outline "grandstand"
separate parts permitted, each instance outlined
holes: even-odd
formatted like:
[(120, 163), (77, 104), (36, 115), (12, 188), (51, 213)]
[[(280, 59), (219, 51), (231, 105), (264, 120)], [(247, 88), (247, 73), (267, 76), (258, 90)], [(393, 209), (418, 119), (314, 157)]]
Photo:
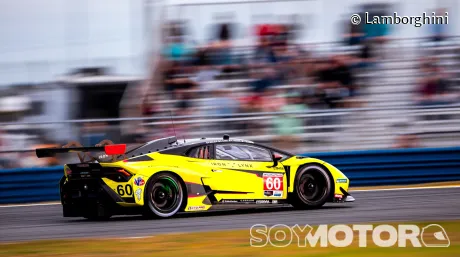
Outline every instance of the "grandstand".
[[(42, 114), (35, 116), (18, 112), (13, 119), (2, 119), (2, 137), (7, 141), (13, 135), (23, 135), (29, 139), (33, 132), (44, 131), (46, 139), (60, 144), (67, 140), (82, 139), (96, 135), (109, 137), (115, 141), (144, 141), (171, 134), (171, 115), (179, 137), (219, 137), (223, 134), (274, 144), (291, 142), (285, 146), (293, 152), (391, 148), (395, 147), (436, 146), (458, 145), (460, 136), (460, 101), (459, 94), (460, 70), (459, 37), (450, 37), (435, 46), (427, 37), (407, 38), (390, 38), (375, 54), (379, 56), (371, 61), (372, 65), (353, 69), (352, 76), (358, 88), (357, 94), (326, 101), (316, 93), (322, 85), (325, 76), (321, 76), (322, 63), (335, 58), (345, 58), (352, 67), (363, 51), (364, 45), (348, 45), (343, 42), (304, 43), (305, 35), (299, 40), (289, 43), (285, 50), (275, 50), (291, 58), (289, 63), (276, 63), (263, 66), (285, 75), (276, 70), (289, 66), (287, 77), (270, 86), (268, 91), (254, 93), (255, 83), (261, 80), (260, 75), (266, 76), (265, 71), (253, 63), (257, 48), (258, 34), (232, 40), (231, 48), (224, 44), (202, 43), (205, 35), (201, 32), (196, 35), (200, 43), (192, 45), (189, 59), (177, 67), (180, 72), (168, 72), (170, 61), (165, 53), (168, 40), (176, 40), (184, 35), (168, 35), (166, 27), (183, 23), (174, 21), (182, 11), (178, 6), (161, 7), (161, 3), (151, 3), (147, 11), (155, 10), (155, 15), (145, 18), (155, 22), (149, 28), (154, 31), (147, 33), (153, 40), (146, 40), (151, 44), (142, 58), (127, 57), (123, 59), (92, 60), (89, 64), (98, 67), (110, 65), (117, 66), (114, 72), (105, 72), (101, 74), (70, 74), (23, 90), (24, 96), (45, 101), (48, 94), (52, 100), (47, 102)], [(427, 73), (422, 67), (425, 62), (433, 62), (446, 74), (448, 100), (428, 104), (419, 102), (421, 80)], [(258, 102), (261, 98), (265, 103), (275, 99), (285, 104), (293, 98), (302, 98), (302, 110), (297, 111), (286, 108), (267, 108)], [(70, 61), (55, 66), (39, 65), (31, 66), (47, 72), (82, 66), (84, 62), (75, 65)], [(223, 53), (232, 57), (231, 69), (224, 69), (222, 65), (208, 65), (210, 61), (223, 62), (214, 55)], [(168, 88), (165, 81), (178, 79), (194, 85), (180, 90)], [(8, 152), (19, 150), (31, 150), (35, 144), (23, 142), (9, 145)], [(141, 76), (140, 59), (145, 60), (148, 52), (149, 69), (147, 76)], [(0, 64), (0, 72), (6, 75), (13, 73), (14, 66)], [(190, 3), (184, 7), (184, 13), (190, 16), (190, 10), (207, 8)], [(204, 21), (190, 21), (194, 30), (202, 29)], [(198, 53), (211, 49), (212, 56), (200, 59)], [(231, 7), (242, 10), (248, 6), (240, 1)], [(314, 35), (320, 39), (332, 37), (332, 31), (327, 33)], [(298, 4), (309, 5), (310, 1), (291, 1), (292, 7)], [(169, 17), (163, 17), (162, 8), (167, 8), (166, 12), (175, 13)], [(43, 74), (38, 70), (26, 70), (27, 74)], [(405, 33), (414, 34), (414, 28), (404, 28)], [(293, 137), (286, 136), (285, 129), (291, 129)], [(44, 137), (41, 133), (32, 137), (39, 141)], [(70, 101), (57, 101), (58, 97), (67, 97)], [(295, 124), (292, 128), (284, 126), (283, 122)], [(205, 67), (218, 66), (218, 72)], [(101, 110), (102, 106), (110, 106), (109, 110)], [(110, 100), (103, 95), (110, 92)], [(348, 93), (352, 89), (342, 86)], [(277, 4), (273, 3), (270, 8), (276, 8)], [(297, 54), (289, 56), (291, 50)], [(229, 110), (222, 111), (227, 104)], [(244, 15), (252, 15), (249, 10)]]

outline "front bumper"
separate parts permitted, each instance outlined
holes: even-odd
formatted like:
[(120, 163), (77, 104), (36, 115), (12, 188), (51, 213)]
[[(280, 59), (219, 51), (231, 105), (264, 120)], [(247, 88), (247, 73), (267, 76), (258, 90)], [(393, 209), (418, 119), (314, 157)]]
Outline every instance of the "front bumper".
[(355, 198), (353, 196), (349, 195), (347, 197), (346, 195), (345, 202), (354, 202), (355, 200)]
[(335, 194), (333, 198), (333, 202), (336, 203), (350, 202), (354, 202), (355, 200), (356, 199), (352, 196), (345, 190), (341, 187), (340, 188), (340, 192), (343, 194)]

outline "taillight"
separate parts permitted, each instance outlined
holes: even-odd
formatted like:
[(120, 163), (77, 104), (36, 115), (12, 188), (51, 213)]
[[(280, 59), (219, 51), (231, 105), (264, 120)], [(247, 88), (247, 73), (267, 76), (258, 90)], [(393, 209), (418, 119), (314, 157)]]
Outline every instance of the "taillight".
[(64, 171), (65, 175), (70, 175), (72, 173), (71, 169), (67, 166), (64, 166)]
[(127, 170), (121, 169), (117, 169), (117, 172), (121, 173), (128, 177), (132, 176), (131, 175), (131, 174), (126, 171)]

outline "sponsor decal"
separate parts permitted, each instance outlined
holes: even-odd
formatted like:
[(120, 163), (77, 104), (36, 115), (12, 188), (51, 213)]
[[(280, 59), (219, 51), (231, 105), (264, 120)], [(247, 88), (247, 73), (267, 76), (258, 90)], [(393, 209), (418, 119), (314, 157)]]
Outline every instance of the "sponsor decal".
[(141, 200), (141, 196), (142, 190), (141, 188), (138, 188), (135, 192), (136, 197), (139, 202)]
[(251, 141), (249, 141), (241, 139), (236, 139), (226, 140), (220, 139), (222, 140), (210, 140), (205, 142), (208, 143), (212, 143), (227, 142), (225, 143), (230, 142), (236, 142), (251, 143)]
[(343, 195), (339, 194), (335, 194), (334, 196), (335, 198), (342, 199), (343, 197)]
[(257, 200), (256, 203), (259, 204), (267, 204), (272, 202), (269, 200)]
[(222, 162), (211, 162), (211, 165), (221, 167), (238, 168), (253, 168), (253, 165), (250, 163), (244, 163), (232, 162), (228, 163)]
[(273, 191), (264, 191), (264, 196), (271, 197), (269, 196), (273, 196)]
[(279, 173), (263, 173), (263, 176), (264, 190), (283, 190), (283, 174)]
[(282, 197), (283, 195), (283, 191), (274, 191), (273, 196), (276, 197)]
[(255, 203), (258, 204), (277, 204), (278, 202), (278, 200), (256, 200)]
[(226, 163), (214, 162), (212, 162), (211, 165), (216, 166), (222, 167), (226, 167), (228, 165)]
[(344, 178), (339, 178), (341, 179), (337, 179), (337, 183), (347, 183), (348, 181), (348, 180)]
[(142, 186), (146, 183), (145, 182), (141, 177), (138, 177), (134, 179), (134, 184), (137, 186)]
[(265, 190), (264, 192), (264, 196), (269, 197), (282, 197), (283, 195), (283, 191), (279, 191)]
[(92, 176), (88, 173), (90, 172), (83, 171), (81, 172), (80, 173), (80, 177), (83, 178), (89, 178)]
[(237, 167), (246, 168), (253, 168), (252, 164), (248, 163), (250, 164), (246, 163), (241, 164), (243, 163), (237, 163)]
[(207, 207), (203, 206), (192, 206), (188, 207), (188, 210), (192, 211), (197, 210), (203, 210)]
[(222, 200), (219, 202), (224, 203), (233, 203), (250, 204), (276, 204), (281, 202), (279, 200), (263, 199), (256, 200), (254, 199), (240, 199), (238, 200)]
[(238, 203), (238, 200), (222, 200), (222, 203)]

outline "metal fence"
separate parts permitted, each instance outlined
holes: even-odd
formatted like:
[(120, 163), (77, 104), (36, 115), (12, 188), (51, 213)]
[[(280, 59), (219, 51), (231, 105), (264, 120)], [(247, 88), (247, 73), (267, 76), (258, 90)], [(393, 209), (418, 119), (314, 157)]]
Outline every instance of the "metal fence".
[[(428, 107), (397, 107), (381, 109), (371, 108), (355, 108), (332, 110), (321, 110), (294, 112), (241, 113), (229, 115), (199, 115), (147, 117), (112, 119), (99, 119), (31, 122), (23, 123), (0, 123), (7, 136), (2, 139), (13, 143), (8, 148), (4, 147), (0, 153), (4, 168), (39, 166), (48, 165), (35, 158), (33, 151), (34, 147), (53, 144), (61, 145), (68, 141), (76, 140), (85, 145), (93, 145), (106, 138), (115, 142), (138, 143), (175, 134), (180, 139), (207, 137), (222, 137), (223, 134), (270, 144), (298, 153), (307, 152), (338, 151), (364, 149), (382, 149), (398, 147), (427, 147), (456, 146), (460, 145), (460, 105), (444, 105)], [(412, 137), (408, 146), (398, 146), (399, 139), (404, 141), (404, 137)], [(67, 136), (63, 138), (54, 138), (58, 131)], [(8, 160), (14, 162), (8, 164)]]

